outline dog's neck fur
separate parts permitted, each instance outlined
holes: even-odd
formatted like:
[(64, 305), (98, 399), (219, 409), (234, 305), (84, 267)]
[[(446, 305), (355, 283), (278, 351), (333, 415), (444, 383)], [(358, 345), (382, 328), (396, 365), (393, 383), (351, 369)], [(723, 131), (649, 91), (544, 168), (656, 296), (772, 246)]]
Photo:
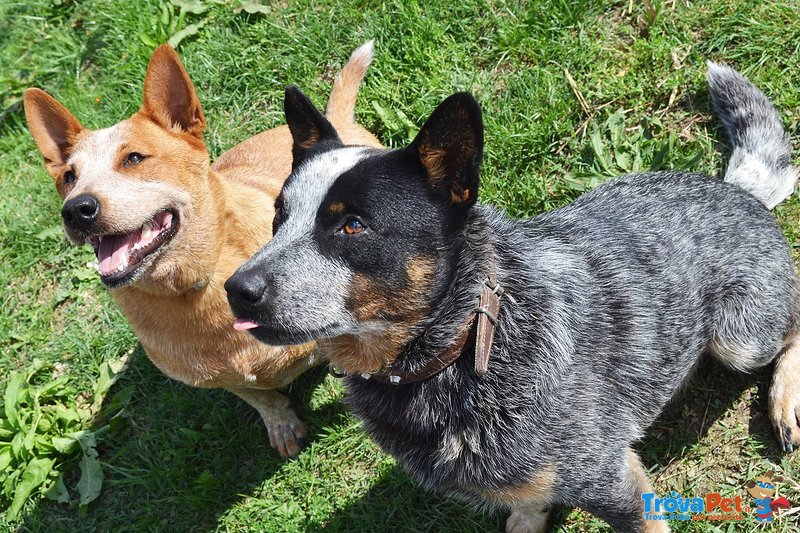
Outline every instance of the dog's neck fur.
[[(483, 280), (496, 261), (491, 229), (479, 210), (473, 210), (469, 215), (462, 230), (452, 244), (454, 251), (454, 262), (451, 274), (444, 284), (442, 294), (437, 300), (437, 305), (427, 315), (414, 330), (414, 339), (407, 343), (391, 366), (392, 370), (400, 370), (408, 372), (416, 371), (428, 361), (444, 352), (453, 342), (459, 334), (466, 320), (477, 306)], [(475, 344), (468, 341), (461, 356), (473, 356)]]

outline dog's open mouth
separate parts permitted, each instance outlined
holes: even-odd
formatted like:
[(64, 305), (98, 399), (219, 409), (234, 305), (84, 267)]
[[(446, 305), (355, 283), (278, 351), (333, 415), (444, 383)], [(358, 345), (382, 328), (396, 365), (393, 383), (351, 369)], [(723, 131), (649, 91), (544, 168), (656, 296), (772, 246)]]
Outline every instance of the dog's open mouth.
[(132, 279), (143, 264), (145, 259), (169, 241), (174, 235), (178, 226), (177, 214), (171, 210), (165, 210), (158, 213), (149, 221), (133, 232), (126, 234), (90, 235), (86, 240), (93, 247), (98, 259), (98, 269), (102, 281), (107, 285), (114, 287), (119, 286)]

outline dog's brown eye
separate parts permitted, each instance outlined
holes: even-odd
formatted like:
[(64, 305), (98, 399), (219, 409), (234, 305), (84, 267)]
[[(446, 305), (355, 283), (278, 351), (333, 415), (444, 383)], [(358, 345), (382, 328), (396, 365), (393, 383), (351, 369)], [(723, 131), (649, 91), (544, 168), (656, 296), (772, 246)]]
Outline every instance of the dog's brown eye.
[(138, 164), (144, 160), (145, 156), (141, 154), (136, 152), (131, 152), (126, 158), (123, 163), (123, 166), (126, 167)]
[(76, 176), (74, 172), (75, 171), (69, 170), (64, 173), (63, 178), (63, 183), (65, 184), (69, 184), (75, 181), (76, 177)]
[(342, 229), (343, 232), (348, 235), (354, 235), (363, 232), (365, 228), (364, 224), (360, 220), (356, 218), (352, 218), (347, 220), (343, 226)]

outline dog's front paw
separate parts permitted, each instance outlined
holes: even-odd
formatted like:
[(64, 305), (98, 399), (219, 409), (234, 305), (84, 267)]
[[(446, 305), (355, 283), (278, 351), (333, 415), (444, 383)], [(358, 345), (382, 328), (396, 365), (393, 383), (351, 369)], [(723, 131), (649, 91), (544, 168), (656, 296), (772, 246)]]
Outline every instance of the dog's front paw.
[(506, 533), (546, 533), (548, 530), (548, 521), (549, 509), (545, 508), (529, 507), (517, 507), (512, 509), (512, 513), (507, 520), (506, 525)]
[(795, 448), (800, 447), (800, 338), (797, 339), (787, 347), (776, 362), (774, 374), (769, 396), (769, 409), (771, 421), (782, 449), (786, 452), (792, 452)]
[(277, 450), (282, 457), (296, 459), (305, 444), (305, 441), (308, 436), (308, 430), (305, 424), (295, 417), (294, 419), (275, 421), (266, 424), (269, 437), (270, 445)]

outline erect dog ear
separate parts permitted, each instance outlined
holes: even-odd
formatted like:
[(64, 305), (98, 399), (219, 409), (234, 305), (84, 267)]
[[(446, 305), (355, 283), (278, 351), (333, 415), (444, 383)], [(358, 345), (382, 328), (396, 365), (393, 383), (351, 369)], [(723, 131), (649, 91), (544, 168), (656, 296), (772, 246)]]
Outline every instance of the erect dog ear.
[(293, 157), (293, 170), (297, 167), (311, 150), (319, 144), (326, 141), (341, 144), (338, 134), (333, 126), (320, 112), (306, 95), (294, 84), (285, 89), (284, 107), (285, 117), (293, 139), (292, 153)]
[(143, 102), (141, 112), (165, 129), (177, 128), (197, 138), (201, 138), (206, 125), (204, 115), (192, 83), (175, 50), (167, 44), (157, 47), (150, 60), (145, 78)]
[(456, 93), (443, 101), (434, 111), (408, 149), (416, 154), (426, 172), (430, 187), (448, 192), (452, 203), (463, 208), (469, 208), (477, 201), (483, 145), (483, 127), (481, 111), (479, 105), (469, 93)]
[(756, 486), (756, 482), (751, 480), (752, 481), (748, 481), (745, 486), (747, 489), (751, 489)]
[(38, 88), (29, 88), (24, 93), (24, 106), (26, 118), (32, 135), (45, 161), (46, 166), (51, 175), (55, 175), (57, 168), (65, 163), (69, 156), (77, 136), (83, 129), (82, 125), (66, 108), (50, 95)]

